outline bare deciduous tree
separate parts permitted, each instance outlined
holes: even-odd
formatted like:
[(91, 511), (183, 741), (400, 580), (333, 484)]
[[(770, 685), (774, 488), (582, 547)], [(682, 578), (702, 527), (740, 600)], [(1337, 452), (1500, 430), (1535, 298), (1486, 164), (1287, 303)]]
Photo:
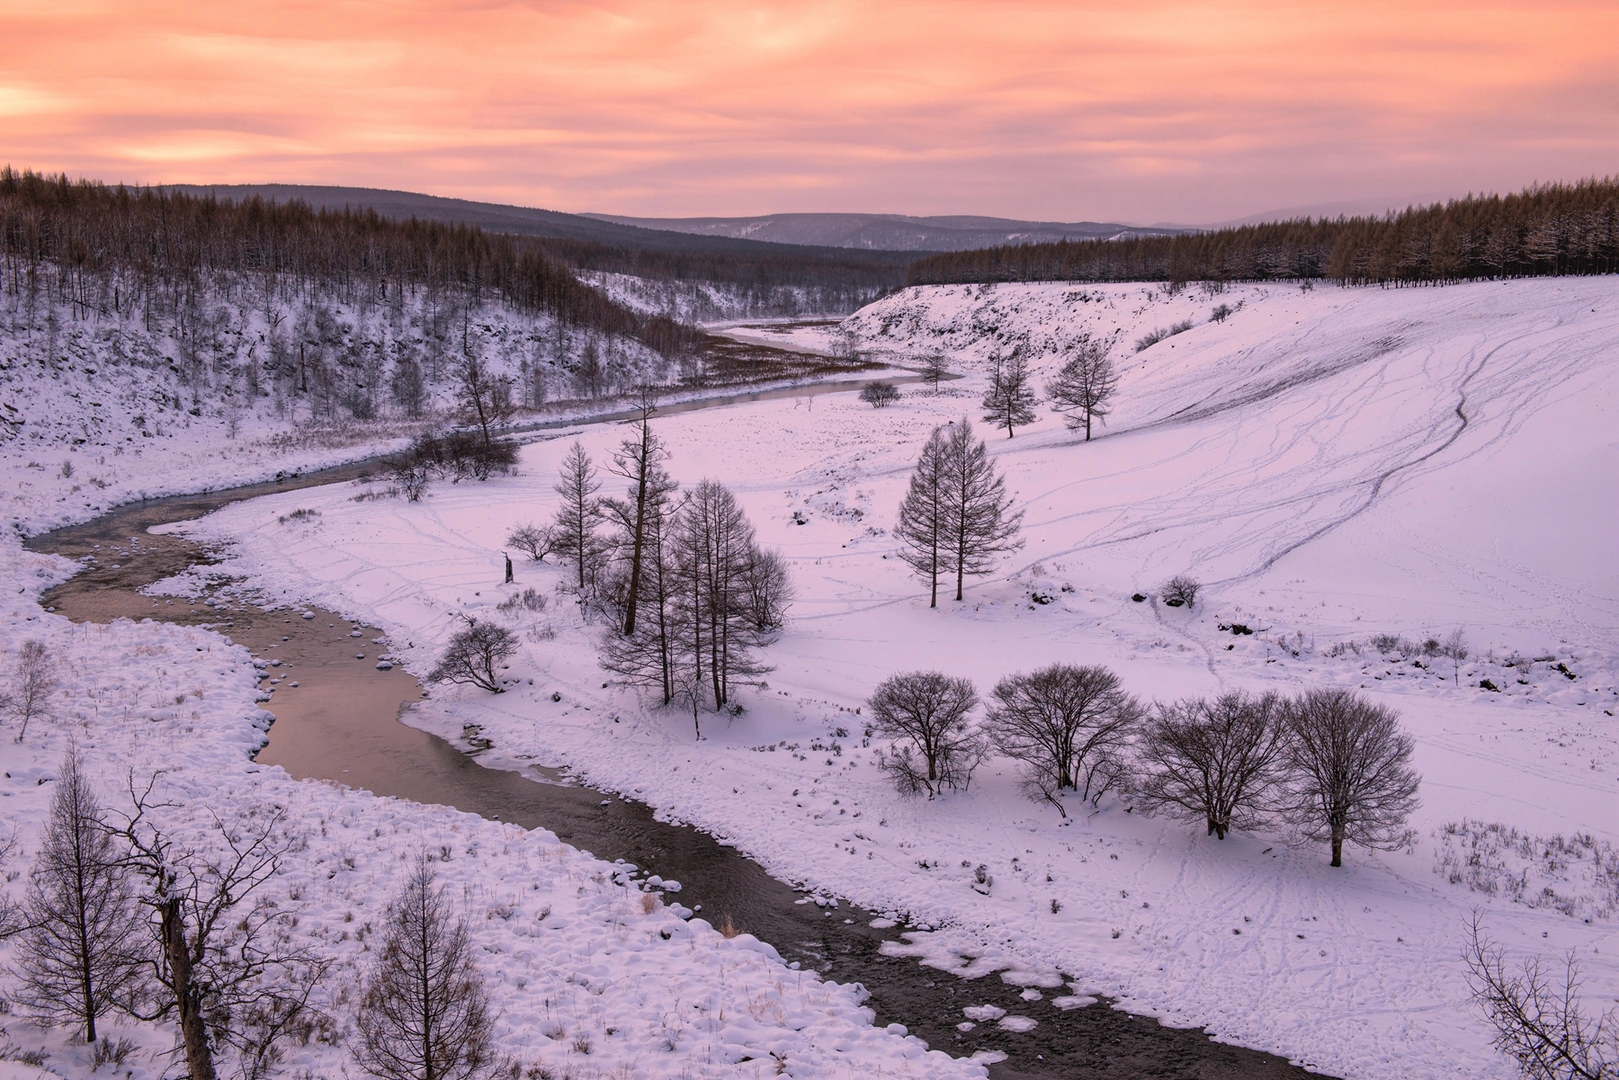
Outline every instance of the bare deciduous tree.
[(998, 356), (994, 357), (991, 383), (982, 400), (984, 411), (983, 419), (997, 427), (1005, 427), (1010, 439), (1015, 433), (1014, 426), (1032, 423), (1036, 417), (1033, 410), (1035, 399), (1032, 381), (1023, 350), (1020, 346), (1007, 357)]
[(893, 675), (877, 686), (869, 702), (876, 734), (896, 742), (882, 758), (879, 767), (889, 774), (903, 794), (927, 793), (931, 798), (946, 788), (965, 788), (985, 753), (983, 738), (967, 717), (979, 700), (970, 679), (951, 677), (938, 672), (920, 671)]
[(661, 465), (669, 454), (649, 425), (656, 412), (656, 397), (650, 388), (643, 387), (634, 408), (635, 414), (631, 422), (637, 429), (632, 437), (623, 441), (620, 451), (614, 455), (611, 471), (631, 481), (627, 500), (604, 500), (604, 506), (617, 520), (624, 533), (624, 544), (629, 550), (629, 570), (624, 609), (623, 634), (627, 637), (635, 633), (637, 612), (641, 589), (648, 517), (676, 486)]
[(1033, 798), (1049, 800), (1067, 817), (1059, 795), (1066, 790), (1080, 790), (1082, 797), (1096, 801), (1118, 780), (1123, 748), (1143, 713), (1139, 702), (1123, 690), (1118, 676), (1105, 667), (1055, 664), (1030, 673), (1002, 678), (993, 691), (986, 726), (995, 748), (1024, 765), (1026, 790)]
[(899, 555), (914, 571), (928, 579), (930, 584), (930, 607), (937, 607), (939, 575), (949, 568), (950, 495), (948, 459), (949, 439), (944, 426), (934, 429), (923, 450), (901, 506), (895, 534), (902, 543)]
[(1011, 510), (1012, 499), (989, 459), (984, 441), (974, 439), (969, 422), (965, 418), (951, 429), (945, 450), (949, 551), (957, 579), (956, 601), (964, 599), (964, 576), (988, 573), (999, 556), (1023, 546), (1018, 536), (1023, 512)]
[(1177, 574), (1162, 586), (1160, 594), (1166, 605), (1174, 607), (1193, 607), (1202, 585), (1194, 578), (1187, 574)]
[(289, 1035), (310, 1033), (318, 1017), (308, 1000), (328, 965), (293, 942), (296, 910), (265, 895), (293, 841), (285, 832), (287, 809), (278, 805), (256, 808), (229, 822), (214, 816), (215, 842), (207, 853), (177, 846), (171, 833), (156, 821), (156, 813), (175, 806), (153, 800), (158, 775), (140, 791), (130, 776), (132, 811), (116, 831), (129, 850), (128, 865), (147, 882), (139, 902), (151, 911), (148, 993), (132, 1005), (132, 1013), (142, 1020), (176, 1019), (190, 1080), (217, 1080), (216, 1053), (222, 1048), (234, 1049), (246, 1080), (262, 1078), (279, 1059), (279, 1044)]
[(1117, 376), (1108, 353), (1108, 344), (1083, 333), (1066, 347), (1067, 359), (1056, 378), (1047, 384), (1046, 391), (1054, 407), (1065, 415), (1066, 422), (1070, 429), (1084, 428), (1086, 441), (1091, 440), (1093, 419), (1105, 420), (1108, 410), (1108, 403), (1117, 389)]
[(1231, 828), (1253, 828), (1263, 821), (1282, 748), (1282, 702), (1274, 692), (1256, 697), (1234, 690), (1213, 699), (1194, 699), (1158, 706), (1142, 731), (1138, 757), (1143, 772), (1138, 792), (1144, 809), (1166, 808), (1206, 821), (1208, 834), (1224, 839)]
[(491, 373), (475, 347), (466, 347), (456, 369), (458, 395), (464, 413), (467, 419), (477, 424), (482, 437), (482, 444), (486, 449), (493, 445), (491, 428), (504, 423), (515, 410), (509, 376), (498, 376)]
[(1557, 970), (1548, 970), (1538, 956), (1525, 960), (1517, 972), (1508, 969), (1503, 949), (1488, 938), (1475, 911), (1463, 956), (1472, 997), (1496, 1032), (1494, 1046), (1517, 1063), (1525, 1076), (1535, 1080), (1614, 1080), (1619, 1077), (1619, 1008), (1593, 1018), (1584, 1007), (1578, 962), (1571, 951)]
[(387, 935), (370, 973), (356, 1023), (362, 1039), (354, 1054), (362, 1069), (381, 1080), (474, 1080), (489, 1073), (496, 1063), (492, 1037), (492, 1019), (483, 980), (474, 960), (469, 923), (454, 913), (445, 888), (434, 888), (436, 874), (427, 855), (418, 855), (411, 876), (389, 907)]
[(18, 651), (9, 690), (0, 700), (0, 708), (20, 723), (15, 742), (22, 743), (31, 720), (49, 714), (49, 697), (59, 687), (54, 658), (44, 643), (38, 640), (31, 639), (23, 642)]
[(107, 823), (76, 746), (70, 746), (57, 779), (51, 810), (23, 905), (23, 927), (16, 949), (18, 984), (17, 1003), (39, 1020), (83, 1026), (86, 1042), (96, 1042), (96, 1019), (128, 999), (143, 965), (133, 876), (122, 849)]
[(1342, 866), (1342, 848), (1346, 840), (1373, 849), (1394, 849), (1408, 844), (1412, 834), (1403, 825), (1416, 806), (1420, 777), (1409, 765), (1414, 743), (1398, 726), (1398, 714), (1345, 689), (1318, 689), (1286, 702), (1283, 713), (1286, 731), (1283, 754), (1287, 777), (1284, 787), (1284, 815), (1310, 839), (1331, 841), (1331, 866)]
[(1439, 650), (1441, 655), (1452, 660), (1453, 664), (1453, 683), (1459, 686), (1459, 664), (1469, 658), (1469, 650), (1465, 633), (1462, 627), (1458, 627), (1446, 638)]
[(497, 669), (517, 650), (518, 642), (511, 630), (491, 623), (468, 618), (466, 628), (455, 634), (441, 659), (428, 676), (429, 681), (471, 684), (494, 693), (503, 692)]
[(554, 490), (563, 498), (551, 530), (554, 551), (563, 557), (573, 559), (576, 565), (578, 590), (584, 595), (600, 566), (605, 551), (596, 530), (602, 513), (601, 501), (595, 496), (601, 485), (592, 461), (579, 441), (575, 441), (564, 459)]
[(922, 377), (933, 392), (937, 393), (940, 383), (948, 373), (946, 356), (939, 353), (931, 353), (922, 360)]

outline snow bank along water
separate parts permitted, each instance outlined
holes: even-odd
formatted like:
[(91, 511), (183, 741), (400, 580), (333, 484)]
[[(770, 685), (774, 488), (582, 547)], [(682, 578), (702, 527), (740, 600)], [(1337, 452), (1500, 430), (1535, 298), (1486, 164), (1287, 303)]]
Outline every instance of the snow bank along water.
[[(472, 724), (491, 764), (565, 763), (594, 785), (644, 798), (669, 819), (695, 822), (758, 858), (774, 873), (934, 930), (909, 937), (913, 948), (956, 968), (1084, 972), (1071, 996), (1108, 993), (1134, 1009), (1357, 1077), (1509, 1076), (1469, 1005), (1458, 962), (1464, 918), (1476, 904), (1513, 951), (1580, 954), (1594, 1001), (1619, 994), (1612, 923), (1595, 891), (1611, 886), (1587, 864), (1545, 871), (1570, 904), (1531, 906), (1451, 880), (1445, 846), (1461, 820), (1500, 822), (1525, 834), (1619, 840), (1615, 654), (1619, 591), (1610, 557), (1619, 289), (1613, 279), (1560, 279), (1407, 290), (1232, 287), (1218, 297), (1142, 287), (1007, 286), (908, 290), (856, 315), (847, 325), (899, 359), (942, 349), (969, 378), (878, 412), (851, 400), (779, 401), (669, 418), (661, 428), (678, 479), (718, 478), (737, 491), (762, 537), (789, 556), (798, 597), (766, 686), (696, 746), (685, 722), (601, 681), (591, 627), (563, 597), (517, 624), (527, 640), (506, 695), (436, 692), (410, 720), (453, 740)], [(1327, 869), (1323, 852), (1269, 832), (1216, 841), (1116, 802), (1065, 819), (1020, 797), (1012, 762), (992, 762), (968, 792), (926, 804), (899, 800), (876, 774), (860, 708), (871, 687), (892, 671), (935, 666), (990, 684), (1001, 675), (1058, 660), (1109, 664), (1142, 697), (1166, 699), (1216, 690), (1352, 686), (1401, 712), (1425, 779), (1415, 848)], [(519, 474), (484, 487), (440, 486), (425, 503), (352, 502), (346, 490), (278, 497), (231, 508), (190, 528), (195, 536), (235, 544), (228, 568), (271, 596), (319, 601), (383, 629), (408, 668), (426, 671), (462, 613), (500, 619), (499, 546), (514, 523), (548, 518), (564, 439), (527, 448)], [(1124, 376), (1106, 434), (1084, 447), (1050, 415), (991, 446), (1025, 510), (1026, 548), (1004, 577), (975, 584), (966, 603), (931, 613), (887, 534), (916, 450), (934, 425), (974, 412), (990, 351), (1026, 341), (1042, 375), (1055, 369), (1050, 344), (1083, 329), (1115, 339)], [(1453, 677), (1399, 645), (1465, 627), (1474, 653)], [(1206, 589), (1190, 611), (1130, 599), (1190, 570)], [(516, 588), (559, 586), (564, 569), (520, 565)], [(1196, 325), (1135, 354), (1134, 340), (1189, 317)], [(598, 462), (617, 444), (617, 431), (578, 433)], [(1515, 872), (1511, 845), (1495, 845), (1505, 874)], [(1207, 321), (1215, 302), (1236, 309), (1223, 323)], [(320, 516), (281, 523), (299, 507)], [(979, 864), (993, 883), (973, 889)]]

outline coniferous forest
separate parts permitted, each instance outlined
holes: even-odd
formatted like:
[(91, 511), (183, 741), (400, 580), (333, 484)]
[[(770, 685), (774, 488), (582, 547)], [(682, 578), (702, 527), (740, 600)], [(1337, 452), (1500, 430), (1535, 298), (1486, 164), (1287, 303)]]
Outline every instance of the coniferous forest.
[(912, 262), (906, 280), (908, 285), (1043, 281), (1217, 281), (1327, 279), (1346, 284), (1395, 284), (1476, 280), (1531, 276), (1603, 274), (1619, 271), (1619, 177), (1537, 186), (1509, 196), (1470, 196), (1382, 217), (1295, 220), (1165, 236), (1010, 246), (939, 254)]

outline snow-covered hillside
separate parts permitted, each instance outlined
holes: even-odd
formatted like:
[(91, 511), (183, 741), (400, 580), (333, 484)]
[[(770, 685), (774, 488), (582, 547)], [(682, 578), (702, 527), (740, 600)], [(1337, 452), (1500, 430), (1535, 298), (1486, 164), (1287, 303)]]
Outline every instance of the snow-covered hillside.
[(580, 280), (598, 289), (623, 306), (644, 315), (663, 315), (682, 322), (697, 324), (756, 318), (792, 318), (825, 315), (840, 316), (877, 294), (877, 290), (780, 285), (751, 287), (724, 282), (697, 280), (663, 280), (602, 271), (580, 271)]
[[(1619, 586), (1611, 556), (1619, 475), (1619, 278), (1507, 282), (1412, 290), (1239, 287), (1215, 297), (1138, 287), (1013, 286), (908, 290), (848, 321), (872, 348), (906, 357), (944, 350), (969, 377), (876, 413), (850, 396), (773, 401), (668, 417), (658, 425), (678, 479), (716, 478), (734, 488), (765, 540), (788, 555), (798, 598), (766, 687), (744, 696), (745, 713), (704, 725), (711, 738), (693, 745), (690, 716), (652, 710), (625, 688), (601, 686), (592, 626), (558, 602), (511, 669), (525, 684), (500, 697), (450, 690), (413, 712), (414, 721), (453, 739), (471, 722), (495, 743), (485, 762), (556, 762), (733, 841), (780, 875), (913, 921), (915, 950), (944, 966), (1068, 974), (1074, 988), (1354, 1078), (1509, 1077), (1469, 1001), (1458, 960), (1466, 917), (1476, 906), (1514, 955), (1578, 953), (1596, 1007), (1619, 997), (1614, 882), (1605, 864), (1579, 858), (1544, 864), (1496, 841), (1479, 873), (1453, 873), (1480, 820), (1541, 837), (1579, 835), (1610, 856), (1619, 836)], [(1118, 800), (1060, 815), (1021, 797), (1013, 762), (993, 759), (966, 792), (925, 803), (900, 799), (877, 772), (860, 708), (876, 682), (896, 670), (936, 667), (990, 686), (1001, 676), (1054, 660), (1109, 664), (1145, 700), (1241, 688), (1354, 687), (1401, 712), (1425, 777), (1413, 848), (1385, 855), (1354, 851), (1340, 871), (1315, 847), (1274, 829), (1217, 842), (1179, 820), (1145, 819)], [(518, 476), (435, 490), (424, 503), (353, 501), (350, 491), (301, 492), (232, 507), (190, 528), (196, 535), (237, 545), (229, 568), (273, 598), (318, 600), (387, 629), (414, 671), (426, 671), (463, 612), (498, 619), (500, 549), (513, 524), (548, 517), (566, 437), (528, 447)], [(933, 426), (976, 414), (990, 351), (1024, 341), (1049, 375), (1057, 342), (1084, 329), (1115, 339), (1122, 386), (1103, 436), (1086, 445), (1047, 412), (1011, 439), (979, 426), (1025, 513), (1025, 549), (959, 603), (931, 610), (888, 534), (912, 463)], [(1409, 645), (1460, 627), (1474, 648), (1454, 678)], [(1185, 571), (1206, 584), (1193, 610), (1131, 600)], [(515, 587), (564, 588), (567, 570), (527, 563)], [(600, 463), (623, 433), (584, 427), (576, 434)], [(1136, 338), (1189, 318), (1194, 327), (1135, 353)], [(281, 520), (294, 507), (320, 510), (318, 526), (290, 530)], [(1485, 888), (1520, 874), (1551, 894)], [(1222, 324), (1207, 321), (1216, 303), (1235, 309)], [(994, 886), (972, 888), (981, 863)]]
[(423, 292), (402, 303), (346, 303), (323, 293), (278, 296), (268, 303), (246, 282), (205, 293), (192, 310), (179, 313), (85, 314), (49, 299), (0, 294), (0, 467), (14, 478), (4, 522), (27, 532), (88, 517), (131, 499), (255, 480), (363, 456), (367, 448), (387, 449), (430, 424), (443, 424), (457, 410), (457, 359), (469, 347), (507, 387), (515, 404), (537, 406), (553, 398), (590, 397), (669, 376), (664, 359), (636, 341), (578, 331), (549, 318), (490, 303), (469, 310), (450, 297), (428, 298)]

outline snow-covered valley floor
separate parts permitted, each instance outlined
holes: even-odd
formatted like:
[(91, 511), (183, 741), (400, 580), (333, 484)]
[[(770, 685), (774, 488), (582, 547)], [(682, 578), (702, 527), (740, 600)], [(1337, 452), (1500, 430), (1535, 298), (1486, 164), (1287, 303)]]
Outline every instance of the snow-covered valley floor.
[[(486, 764), (556, 764), (728, 839), (782, 877), (911, 922), (916, 953), (958, 970), (1072, 974), (1074, 989), (1349, 1077), (1511, 1076), (1467, 1000), (1459, 954), (1473, 908), (1515, 955), (1578, 953), (1596, 1006), (1619, 999), (1616, 884), (1586, 865), (1501, 864), (1537, 886), (1516, 901), (1450, 881), (1456, 838), (1444, 828), (1465, 819), (1619, 843), (1619, 580), (1612, 557), (1619, 489), (1619, 278), (1507, 282), (1408, 290), (1239, 286), (1214, 297), (1142, 287), (1009, 286), (907, 290), (857, 314), (845, 325), (896, 358), (943, 350), (969, 377), (877, 412), (846, 394), (674, 415), (659, 423), (677, 479), (716, 478), (736, 491), (764, 541), (787, 554), (797, 597), (765, 687), (745, 694), (742, 716), (705, 718), (705, 741), (693, 742), (689, 714), (651, 710), (596, 666), (596, 636), (564, 591), (566, 568), (519, 563), (517, 586), (553, 594), (510, 670), (521, 684), (499, 697), (449, 687), (411, 711), (409, 721), (453, 739), (472, 723), (493, 743)], [(984, 691), (1001, 676), (1056, 660), (1107, 664), (1147, 701), (1239, 688), (1354, 686), (1402, 713), (1424, 777), (1415, 846), (1392, 854), (1351, 851), (1344, 869), (1328, 868), (1324, 851), (1276, 832), (1209, 839), (1182, 821), (1142, 817), (1116, 800), (1058, 811), (1023, 799), (1012, 762), (992, 759), (967, 791), (929, 802), (901, 800), (877, 772), (859, 708), (882, 677), (922, 666), (971, 676)], [(289, 493), (229, 507), (185, 531), (232, 547), (225, 569), (271, 601), (318, 602), (387, 631), (391, 652), (425, 673), (464, 612), (499, 619), (501, 549), (514, 524), (550, 518), (557, 465), (575, 434), (601, 463), (623, 431), (584, 426), (527, 448), (516, 476), (435, 488), (423, 503), (356, 499), (351, 485)], [(931, 610), (889, 535), (909, 471), (933, 426), (977, 412), (989, 350), (1023, 340), (1052, 375), (1051, 342), (1085, 328), (1115, 338), (1122, 385), (1103, 437), (1083, 445), (1049, 411), (1010, 440), (979, 425), (1025, 514), (1026, 548), (955, 603)], [(318, 801), (327, 817), (383, 815), (409, 837), (379, 851), (355, 833), (370, 896), (386, 895), (385, 870), (428, 831), (461, 830), (490, 861), (497, 847), (600, 873), (542, 836), (515, 839), (499, 826), (285, 780), (245, 762), (246, 659), (213, 644), (222, 672), (189, 709), (210, 716), (197, 770), (277, 798)], [(91, 634), (178, 639), (194, 632), (143, 626), (69, 631), (30, 607), (30, 594), (65, 568), (15, 553), (9, 637), (46, 632), (104, 653)], [(869, 1029), (850, 1058), (801, 1033), (805, 1076), (859, 1063), (943, 1075), (938, 1055), (906, 1065), (916, 1043)], [(131, 755), (178, 757), (180, 717), (162, 719), (171, 748), (144, 744), (81, 703), (116, 772)], [(1417, 641), (1465, 628), (1474, 656), (1456, 672), (1372, 642), (1380, 634)], [(1191, 611), (1131, 600), (1184, 571), (1205, 583)], [(157, 715), (151, 660), (124, 659), (120, 692)], [(1188, 317), (1198, 325), (1136, 354), (1130, 341)], [(579, 909), (590, 942), (637, 932)], [(859, 1021), (847, 991), (813, 989), (835, 1003), (829, 1024)], [(36, 790), (14, 785), (26, 831), (45, 805)], [(61, 745), (41, 739), (21, 766), (50, 769)], [(738, 947), (698, 933), (706, 965)], [(522, 986), (503, 989), (512, 1017), (534, 1007)], [(1036, 1022), (1066, 990), (1047, 989), (1026, 1014)], [(470, 856), (445, 872), (487, 882)], [(1215, 302), (1238, 309), (1221, 324), (1204, 321)], [(987, 894), (971, 887), (980, 863), (994, 880)], [(614, 1059), (640, 1072), (654, 1057)]]

